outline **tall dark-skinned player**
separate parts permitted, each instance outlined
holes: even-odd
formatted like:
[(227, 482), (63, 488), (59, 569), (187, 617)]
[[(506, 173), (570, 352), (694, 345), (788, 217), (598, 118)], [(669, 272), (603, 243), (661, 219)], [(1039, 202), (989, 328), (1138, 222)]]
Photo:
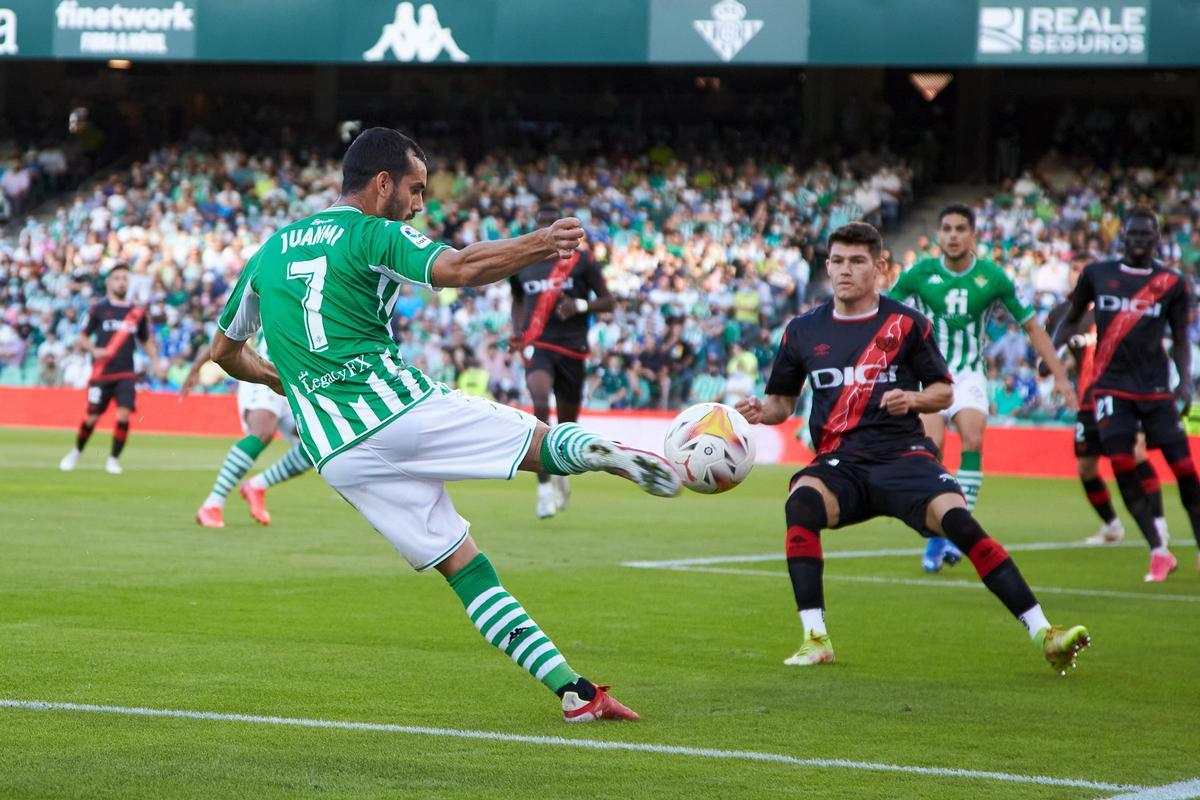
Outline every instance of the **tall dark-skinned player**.
[[(545, 260), (525, 268), (511, 278), (513, 330), (512, 345), (520, 350), (525, 360), (526, 380), (536, 418), (548, 424), (553, 393), (559, 424), (578, 420), (584, 380), (584, 363), (589, 354), (588, 335), (590, 314), (612, 311), (616, 301), (609, 291), (599, 267), (587, 251), (577, 249), (570, 258)], [(538, 473), (536, 514), (540, 518), (547, 518), (566, 508), (569, 498), (569, 485), (566, 477)], [(561, 215), (560, 209), (551, 202), (539, 206), (536, 217), (538, 226), (549, 225)]]
[(788, 322), (763, 401), (751, 396), (736, 406), (750, 423), (780, 424), (791, 416), (805, 380), (812, 384), (813, 396), (810, 428), (817, 457), (793, 477), (785, 504), (787, 565), (805, 636), (800, 648), (785, 664), (806, 667), (835, 661), (824, 618), (822, 530), (852, 525), (880, 515), (899, 519), (917, 532), (928, 531), (951, 540), (971, 560), (984, 584), (1024, 626), (1052, 667), (1063, 675), (1090, 641), (1083, 626), (1052, 627), (1027, 583), (1001, 544), (989, 536), (967, 510), (962, 490), (937, 460), (935, 447), (924, 431), (919, 415), (939, 412), (952, 404), (951, 375), (931, 333), (931, 321), (912, 308), (878, 293), (876, 280), (888, 268), (877, 229), (858, 221), (838, 228), (829, 236), (827, 268), (834, 299)]
[[(1162, 582), (1178, 565), (1156, 523), (1152, 500), (1137, 471), (1135, 452), (1139, 427), (1144, 431), (1147, 448), (1160, 450), (1177, 480), (1180, 496), (1198, 541), (1200, 537), (1200, 485), (1181, 420), (1192, 401), (1191, 355), (1187, 331), (1190, 292), (1185, 278), (1154, 259), (1159, 243), (1159, 223), (1154, 211), (1141, 207), (1132, 209), (1123, 224), (1123, 258), (1089, 264), (1081, 274), (1072, 297), (1072, 306), (1055, 339), (1065, 341), (1090, 307), (1094, 307), (1097, 341), (1093, 364), (1092, 403), (1102, 452), (1109, 458), (1123, 499), (1151, 550), (1146, 582)], [(1180, 381), (1172, 392), (1168, 357), (1161, 342), (1169, 325), (1171, 336), (1171, 355)]]
[(65, 471), (74, 470), (101, 414), (115, 401), (117, 409), (110, 454), (106, 461), (105, 470), (111, 474), (119, 474), (123, 471), (118, 460), (127, 441), (131, 415), (136, 406), (136, 375), (134, 361), (136, 342), (140, 342), (152, 362), (157, 361), (157, 349), (144, 309), (127, 301), (129, 271), (126, 265), (115, 265), (106, 276), (106, 296), (91, 307), (81, 335), (93, 357), (93, 368), (88, 387), (86, 412), (78, 430), (75, 446), (60, 462), (60, 468)]

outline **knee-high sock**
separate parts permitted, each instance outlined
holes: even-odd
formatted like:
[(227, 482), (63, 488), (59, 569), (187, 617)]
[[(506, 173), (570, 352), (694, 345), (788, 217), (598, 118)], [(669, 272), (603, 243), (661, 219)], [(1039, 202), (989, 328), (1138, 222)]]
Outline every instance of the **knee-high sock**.
[(820, 531), (827, 523), (824, 501), (820, 493), (812, 487), (804, 486), (792, 492), (785, 504), (785, 512), (787, 528), (786, 551), (788, 570), (798, 611), (801, 615), (807, 633), (825, 634), (823, 615), (824, 606), (823, 587), (823, 556), (820, 538)]
[(248, 471), (267, 444), (254, 435), (248, 435), (231, 446), (219, 471), (211, 491), (205, 502), (206, 506), (223, 506), (227, 495)]
[(540, 452), (543, 471), (551, 475), (566, 475), (581, 474), (592, 470), (584, 458), (585, 447), (590, 443), (602, 438), (574, 423), (562, 423), (551, 428), (543, 438)]
[(472, 561), (448, 578), (448, 582), (463, 604), (471, 621), (488, 642), (509, 656), (516, 663), (553, 691), (557, 692), (581, 678), (569, 666), (554, 644), (516, 600), (502, 586), (494, 569), (484, 554), (480, 553)]
[(956, 478), (962, 489), (967, 505), (967, 510), (973, 513), (981, 488), (983, 475), (982, 470), (982, 455), (980, 451), (964, 451), (961, 456), (960, 466)]
[(1164, 514), (1161, 485), (1154, 467), (1153, 467), (1148, 460), (1137, 463), (1135, 468), (1143, 490), (1150, 502), (1151, 512), (1155, 518), (1162, 518)]
[(118, 421), (115, 425), (112, 440), (110, 454), (113, 458), (118, 458), (123, 450), (127, 440), (130, 425), (129, 421)]
[(1198, 480), (1195, 466), (1186, 443), (1177, 443), (1162, 448), (1163, 455), (1167, 460), (1173, 473), (1176, 477), (1181, 500), (1189, 517), (1198, 546), (1200, 546), (1200, 480)]
[(1097, 477), (1092, 479), (1080, 479), (1089, 502), (1098, 515), (1105, 524), (1111, 523), (1117, 516), (1113, 508), (1109, 491), (1103, 480)]
[(302, 474), (313, 467), (301, 445), (294, 445), (287, 453), (264, 471), (251, 479), (251, 484), (260, 489), (266, 489), (274, 485)]
[(94, 423), (89, 424), (86, 419), (80, 423), (77, 433), (75, 449), (82, 452), (91, 436), (94, 430)]
[(1156, 526), (1150, 500), (1143, 489), (1141, 479), (1137, 476), (1136, 464), (1132, 446), (1124, 452), (1113, 452), (1109, 456), (1120, 491), (1127, 508), (1136, 521), (1141, 532), (1152, 550), (1163, 546)]
[(948, 538), (968, 556), (986, 587), (997, 596), (1011, 613), (1025, 624), (1031, 635), (1037, 633), (1033, 626), (1042, 627), (1040, 620), (1044, 619), (1034, 595), (1016, 565), (1001, 544), (989, 536), (965, 509), (958, 508), (949, 510), (942, 518), (942, 527)]

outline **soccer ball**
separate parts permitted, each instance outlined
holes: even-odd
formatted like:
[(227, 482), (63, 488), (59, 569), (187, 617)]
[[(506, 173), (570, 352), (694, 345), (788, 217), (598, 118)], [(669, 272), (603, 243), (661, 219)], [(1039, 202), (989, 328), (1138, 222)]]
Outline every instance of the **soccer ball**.
[(664, 444), (664, 453), (681, 477), (683, 485), (697, 493), (712, 494), (726, 491), (736, 486), (747, 477), (755, 461), (755, 446), (751, 426), (739, 412), (727, 405), (712, 402), (694, 405), (680, 413), (671, 423)]

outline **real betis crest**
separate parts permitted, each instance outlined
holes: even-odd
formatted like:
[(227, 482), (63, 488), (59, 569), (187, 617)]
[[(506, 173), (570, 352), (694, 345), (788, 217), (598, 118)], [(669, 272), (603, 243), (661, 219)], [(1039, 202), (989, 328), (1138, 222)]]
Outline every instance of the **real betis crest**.
[(979, 288), (983, 288), (987, 285), (988, 281), (987, 277), (983, 275), (977, 275), (974, 280)]
[(747, 8), (738, 0), (722, 0), (712, 7), (713, 19), (692, 21), (694, 28), (714, 50), (723, 61), (730, 62), (761, 29), (764, 23), (762, 20), (746, 20)]

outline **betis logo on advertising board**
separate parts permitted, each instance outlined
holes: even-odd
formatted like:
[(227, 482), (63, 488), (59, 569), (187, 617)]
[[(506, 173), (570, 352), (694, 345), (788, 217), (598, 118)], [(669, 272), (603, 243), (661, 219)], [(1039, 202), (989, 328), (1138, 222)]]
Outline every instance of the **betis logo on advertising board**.
[(177, 0), (170, 4), (143, 4), (98, 3), (93, 0), (62, 0), (55, 8), (53, 51), (55, 56), (191, 58), (195, 56), (195, 17), (198, 0)]
[(1084, 63), (1101, 64), (1146, 63), (1148, 58), (1149, 0), (1138, 2), (1074, 2), (1063, 0), (1052, 5), (1033, 2), (980, 0), (977, 51), (977, 61), (981, 63)]
[(758, 19), (745, 19), (747, 12), (746, 6), (737, 0), (722, 0), (711, 7), (713, 18), (692, 21), (695, 29), (724, 62), (729, 62), (763, 27), (763, 21)]

